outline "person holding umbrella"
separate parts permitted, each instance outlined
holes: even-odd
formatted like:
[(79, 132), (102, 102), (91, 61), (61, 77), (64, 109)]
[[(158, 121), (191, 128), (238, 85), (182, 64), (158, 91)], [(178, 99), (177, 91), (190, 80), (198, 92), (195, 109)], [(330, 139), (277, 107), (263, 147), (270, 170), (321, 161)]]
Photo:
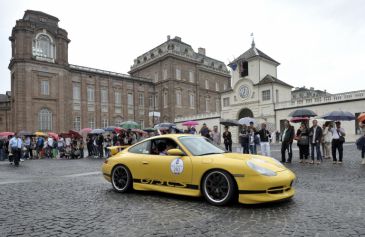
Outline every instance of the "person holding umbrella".
[[(332, 150), (333, 164), (342, 164), (343, 156), (343, 144), (345, 141), (345, 136), (346, 134), (344, 129), (342, 128), (341, 127), (341, 122), (339, 121), (335, 121), (336, 127), (331, 129), (332, 135)], [(339, 155), (339, 159), (337, 162), (336, 154), (336, 150), (338, 150)]]
[(364, 165), (365, 165), (365, 119), (364, 122), (360, 122), (359, 125), (360, 129), (361, 127), (362, 132), (361, 136), (356, 142), (356, 144), (359, 150), (361, 150), (361, 156), (362, 160), (361, 164)]

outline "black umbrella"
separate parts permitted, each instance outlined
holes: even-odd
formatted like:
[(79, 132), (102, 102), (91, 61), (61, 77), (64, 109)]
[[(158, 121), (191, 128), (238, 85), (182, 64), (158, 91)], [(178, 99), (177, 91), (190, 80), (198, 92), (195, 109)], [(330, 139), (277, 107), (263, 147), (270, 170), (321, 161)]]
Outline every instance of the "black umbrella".
[(19, 131), (17, 134), (17, 135), (22, 136), (34, 136), (34, 134), (28, 131), (22, 130), (23, 131)]
[(307, 109), (298, 109), (294, 111), (289, 114), (290, 117), (313, 117), (317, 116), (317, 114), (311, 110)]
[(220, 123), (221, 124), (225, 126), (240, 126), (241, 124), (236, 120), (228, 119), (224, 119), (226, 120), (221, 120)]
[(323, 118), (323, 119), (335, 121), (349, 121), (354, 120), (356, 119), (354, 115), (352, 113), (344, 111), (333, 111), (329, 113), (328, 113), (321, 117)]

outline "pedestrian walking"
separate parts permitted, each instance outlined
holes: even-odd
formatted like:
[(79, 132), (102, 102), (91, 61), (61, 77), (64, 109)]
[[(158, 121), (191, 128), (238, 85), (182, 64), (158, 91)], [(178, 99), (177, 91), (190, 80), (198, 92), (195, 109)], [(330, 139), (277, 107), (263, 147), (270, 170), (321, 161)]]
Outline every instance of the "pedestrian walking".
[(225, 130), (223, 134), (223, 138), (225, 146), (226, 151), (231, 152), (232, 152), (232, 135), (230, 131), (229, 132), (229, 127), (227, 126), (225, 126)]
[(22, 139), (20, 138), (18, 134), (17, 134), (9, 141), (9, 145), (11, 149), (11, 152), (13, 156), (14, 165), (17, 166), (19, 166), (20, 158), (21, 154), (21, 150), (23, 145)]
[(312, 122), (313, 126), (311, 127), (309, 131), (309, 135), (311, 151), (311, 157), (312, 161), (309, 163), (314, 164), (315, 154), (314, 152), (316, 151), (317, 160), (317, 164), (320, 164), (322, 160), (321, 150), (320, 147), (320, 143), (322, 136), (322, 128), (318, 126), (318, 122), (317, 120), (313, 120)]
[(218, 126), (214, 126), (213, 129), (212, 133), (211, 131), (211, 136), (214, 143), (214, 144), (219, 146), (221, 142), (221, 135), (219, 131), (218, 130)]
[(262, 123), (261, 125), (261, 129), (258, 132), (258, 134), (260, 138), (260, 142), (261, 154), (264, 156), (269, 156), (270, 158), (271, 154), (270, 143), (271, 136), (270, 132), (266, 129), (266, 123)]
[[(284, 123), (284, 129), (281, 135), (281, 139), (280, 139), (282, 143), (281, 148), (281, 162), (285, 163), (291, 163), (292, 159), (292, 145), (294, 137), (294, 127), (289, 124), (291, 123), (287, 120), (285, 120)], [(286, 160), (286, 151), (288, 151), (288, 160)]]
[(4, 150), (5, 144), (5, 139), (1, 138), (0, 139), (0, 161), (3, 161), (5, 158), (5, 148)]
[(246, 125), (242, 125), (242, 128), (239, 135), (240, 144), (241, 144), (243, 150), (243, 154), (249, 154), (249, 131)]
[[(343, 158), (343, 143), (345, 142), (345, 138), (346, 134), (344, 129), (342, 128), (341, 127), (341, 123), (342, 122), (338, 121), (336, 122), (335, 123), (335, 128), (333, 128), (331, 129), (332, 137), (332, 150), (333, 164), (342, 164)], [(336, 152), (338, 150), (339, 155), (339, 159), (337, 162)]]
[(259, 145), (260, 144), (259, 135), (258, 135), (256, 130), (255, 127), (251, 126), (249, 128), (249, 149), (251, 154), (257, 154), (257, 145)]
[(323, 128), (322, 145), (323, 143), (323, 157), (326, 159), (330, 159), (332, 158), (331, 151), (331, 147), (332, 135), (331, 130), (333, 127), (332, 123), (327, 121), (324, 125)]
[(298, 130), (297, 129), (296, 135), (297, 145), (299, 149), (300, 164), (301, 163), (306, 162), (308, 158), (309, 154), (309, 130), (305, 122), (303, 122)]

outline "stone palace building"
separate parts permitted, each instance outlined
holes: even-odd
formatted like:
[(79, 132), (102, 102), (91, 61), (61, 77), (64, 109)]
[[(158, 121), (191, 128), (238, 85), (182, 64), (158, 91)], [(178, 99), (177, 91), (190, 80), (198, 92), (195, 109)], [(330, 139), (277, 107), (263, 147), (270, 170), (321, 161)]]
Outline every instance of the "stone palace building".
[(180, 37), (168, 38), (165, 42), (140, 56), (135, 59), (129, 75), (69, 64), (68, 57), (68, 46), (70, 40), (66, 31), (58, 26), (59, 21), (56, 17), (37, 11), (27, 10), (22, 19), (17, 20), (10, 37), (12, 52), (12, 56), (9, 66), (11, 78), (11, 92), (0, 97), (0, 131), (49, 131), (60, 132), (72, 129), (79, 130), (86, 127), (95, 128), (106, 127), (110, 125), (117, 125), (126, 120), (133, 120), (145, 127), (153, 126), (153, 120), (148, 118), (151, 112), (159, 117), (161, 121), (172, 121), (177, 117), (209, 112), (219, 112), (221, 107), (220, 102), (220, 96), (223, 91), (229, 89), (230, 83), (230, 75), (225, 63), (207, 56), (204, 48), (200, 48), (196, 53), (190, 45), (183, 42)]

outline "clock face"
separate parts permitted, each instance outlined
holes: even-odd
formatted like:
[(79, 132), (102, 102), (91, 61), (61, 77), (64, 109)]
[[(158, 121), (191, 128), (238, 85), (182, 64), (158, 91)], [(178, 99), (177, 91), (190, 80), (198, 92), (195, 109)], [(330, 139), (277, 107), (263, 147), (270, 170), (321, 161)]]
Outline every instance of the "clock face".
[(248, 86), (246, 85), (242, 85), (239, 89), (239, 96), (244, 99), (249, 97), (250, 93), (250, 90)]

